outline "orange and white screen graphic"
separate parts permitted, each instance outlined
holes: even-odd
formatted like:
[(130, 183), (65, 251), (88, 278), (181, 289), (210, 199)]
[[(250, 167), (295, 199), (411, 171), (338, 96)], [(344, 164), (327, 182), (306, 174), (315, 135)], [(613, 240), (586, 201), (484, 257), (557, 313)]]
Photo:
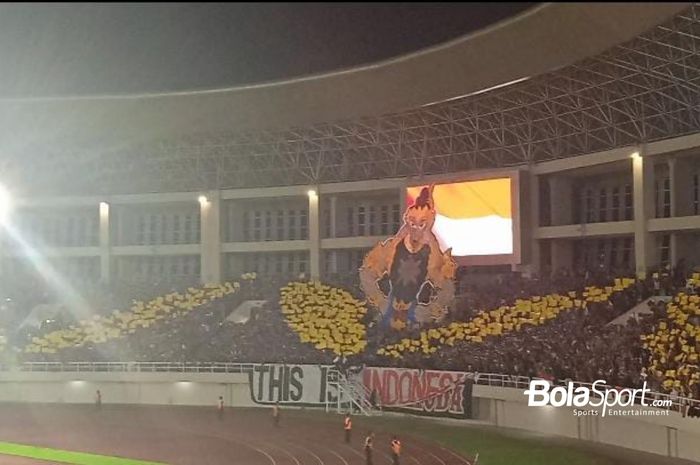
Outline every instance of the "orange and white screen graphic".
[[(513, 227), (511, 197), (511, 178), (494, 179), (435, 185), (433, 195), (436, 212), (436, 218), (433, 230), (442, 250), (451, 249), (454, 257), (513, 254)], [(407, 187), (407, 206), (412, 206), (424, 186)]]

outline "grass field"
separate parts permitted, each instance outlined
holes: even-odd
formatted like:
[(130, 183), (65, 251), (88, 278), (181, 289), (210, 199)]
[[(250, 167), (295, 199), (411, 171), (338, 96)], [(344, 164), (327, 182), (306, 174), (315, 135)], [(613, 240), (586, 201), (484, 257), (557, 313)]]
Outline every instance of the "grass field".
[[(0, 442), (0, 455), (11, 455), (40, 460), (44, 460), (51, 463), (57, 463), (77, 465), (166, 465), (156, 462), (127, 459), (128, 458), (114, 457), (55, 449), (38, 447), (14, 443)], [(0, 456), (0, 464), (2, 460)]]
[(401, 430), (396, 434), (410, 434), (436, 442), (467, 457), (474, 457), (479, 454), (478, 462), (488, 465), (616, 465), (620, 463), (608, 458), (594, 455), (590, 452), (575, 450), (565, 446), (553, 444), (551, 440), (534, 438), (508, 436), (500, 432), (477, 427), (454, 426), (423, 419), (382, 417), (369, 419), (368, 423), (377, 429), (388, 430)]
[[(354, 424), (356, 428), (390, 432), (406, 438), (412, 436), (432, 441), (461, 454), (468, 458), (472, 458), (479, 454), (478, 465), (669, 465), (694, 464), (688, 461), (668, 458), (621, 448), (580, 441), (543, 436), (537, 436), (522, 432), (474, 424), (456, 424), (457, 421), (448, 421), (426, 417), (399, 416), (391, 414), (377, 417), (355, 417)], [(306, 411), (288, 412), (289, 416), (307, 416), (321, 421), (338, 422), (338, 415), (334, 414), (320, 415), (316, 412)]]

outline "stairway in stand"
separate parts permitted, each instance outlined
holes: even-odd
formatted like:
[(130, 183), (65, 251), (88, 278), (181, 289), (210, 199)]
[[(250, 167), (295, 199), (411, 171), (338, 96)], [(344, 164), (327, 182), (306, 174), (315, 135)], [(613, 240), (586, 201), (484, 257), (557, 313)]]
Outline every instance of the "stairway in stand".
[(350, 374), (347, 376), (336, 369), (329, 369), (327, 372), (327, 378), (326, 383), (332, 392), (334, 390), (338, 394), (332, 397), (330, 395), (326, 404), (326, 411), (336, 410), (337, 413), (346, 413), (366, 415), (368, 416), (381, 414), (381, 410), (373, 406), (370, 401), (371, 394), (362, 381), (361, 374)]

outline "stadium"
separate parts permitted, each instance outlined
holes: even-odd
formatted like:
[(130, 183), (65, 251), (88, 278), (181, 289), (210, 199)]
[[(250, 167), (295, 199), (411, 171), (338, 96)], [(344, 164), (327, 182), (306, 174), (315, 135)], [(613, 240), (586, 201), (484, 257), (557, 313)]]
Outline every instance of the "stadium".
[(233, 464), (282, 465), (397, 463), (423, 465), (700, 464), (700, 7), (689, 3), (547, 4), (536, 6), (447, 42), (367, 65), (272, 82), (196, 91), (65, 97), (0, 98), (0, 214), (0, 464), (167, 465)]

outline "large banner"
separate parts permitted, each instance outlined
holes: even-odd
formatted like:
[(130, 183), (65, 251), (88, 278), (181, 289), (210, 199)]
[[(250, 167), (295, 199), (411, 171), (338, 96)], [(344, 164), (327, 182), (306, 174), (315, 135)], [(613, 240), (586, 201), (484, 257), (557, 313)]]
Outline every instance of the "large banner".
[(422, 415), (443, 416), (459, 418), (472, 418), (472, 393), (473, 377), (467, 373), (442, 371), (393, 368), (376, 368), (370, 367), (363, 370), (363, 382), (369, 392), (373, 392), (378, 404), (385, 410), (393, 410)]
[(378, 244), (367, 254), (359, 271), (360, 284), (369, 304), (380, 312), (382, 327), (403, 330), (409, 326), (443, 319), (447, 312), (447, 307), (454, 302), (454, 282), (457, 266), (451, 254), (451, 249), (441, 250), (432, 226), (437, 218), (433, 196), (434, 185), (422, 188), (404, 214), (402, 227), (395, 235)]
[(278, 402), (282, 405), (303, 406), (325, 406), (328, 402), (333, 403), (338, 402), (338, 390), (336, 386), (327, 384), (327, 373), (328, 367), (309, 365), (296, 365), (266, 364), (264, 365), (256, 365), (249, 373), (249, 383), (251, 399), (257, 404), (270, 405)]

